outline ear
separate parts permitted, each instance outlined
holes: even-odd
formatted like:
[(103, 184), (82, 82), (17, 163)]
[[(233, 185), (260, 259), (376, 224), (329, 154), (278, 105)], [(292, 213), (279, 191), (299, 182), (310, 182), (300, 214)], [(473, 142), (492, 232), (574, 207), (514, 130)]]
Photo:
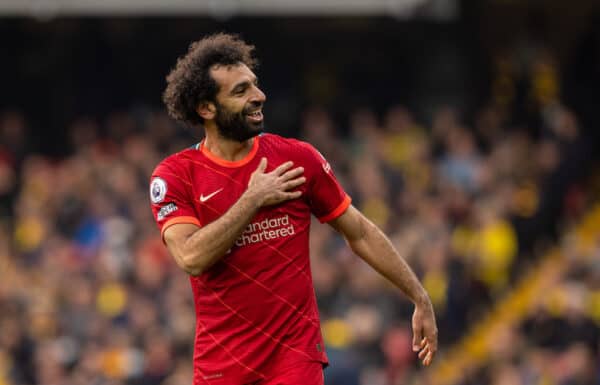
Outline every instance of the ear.
[(213, 120), (216, 114), (216, 107), (214, 103), (208, 101), (204, 101), (199, 103), (196, 109), (196, 111), (200, 117), (201, 117), (205, 120)]

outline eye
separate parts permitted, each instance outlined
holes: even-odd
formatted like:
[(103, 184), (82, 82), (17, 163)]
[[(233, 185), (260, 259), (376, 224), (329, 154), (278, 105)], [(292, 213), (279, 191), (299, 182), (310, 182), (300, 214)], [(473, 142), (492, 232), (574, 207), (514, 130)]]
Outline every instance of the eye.
[(245, 92), (247, 88), (248, 87), (238, 87), (240, 88), (236, 88), (233, 93), (235, 95), (243, 95)]

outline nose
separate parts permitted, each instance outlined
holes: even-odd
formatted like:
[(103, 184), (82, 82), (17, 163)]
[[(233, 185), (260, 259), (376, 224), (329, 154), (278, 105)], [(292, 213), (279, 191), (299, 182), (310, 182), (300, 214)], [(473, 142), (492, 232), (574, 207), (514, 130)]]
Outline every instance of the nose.
[(266, 96), (259, 87), (255, 86), (254, 87), (253, 92), (251, 97), (250, 102), (258, 104), (263, 104), (266, 100)]

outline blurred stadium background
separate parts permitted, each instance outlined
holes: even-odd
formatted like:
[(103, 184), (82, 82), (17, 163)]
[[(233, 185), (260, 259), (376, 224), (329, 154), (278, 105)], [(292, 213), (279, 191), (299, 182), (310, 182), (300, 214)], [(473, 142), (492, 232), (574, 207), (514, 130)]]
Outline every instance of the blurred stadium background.
[(311, 244), (313, 273), (331, 365), (326, 371), (326, 385), (600, 385), (600, 166), (599, 161), (600, 87), (600, 5), (597, 1), (437, 0), (246, 0), (178, 1), (0, 0), (1, 79), (0, 110), (0, 385), (177, 385), (190, 383), (194, 316), (188, 280), (167, 255), (151, 215), (147, 195), (148, 175), (160, 159), (199, 140), (201, 133), (187, 131), (167, 118), (160, 101), (166, 73), (190, 42), (214, 31), (236, 32), (257, 46), (262, 87), (267, 94), (266, 117), (269, 131), (309, 140), (327, 156), (357, 206), (383, 228), (421, 277), (432, 298), (438, 314), (441, 348), (434, 366), (423, 371), (410, 351), (409, 302), (350, 252), (328, 226), (314, 225)]

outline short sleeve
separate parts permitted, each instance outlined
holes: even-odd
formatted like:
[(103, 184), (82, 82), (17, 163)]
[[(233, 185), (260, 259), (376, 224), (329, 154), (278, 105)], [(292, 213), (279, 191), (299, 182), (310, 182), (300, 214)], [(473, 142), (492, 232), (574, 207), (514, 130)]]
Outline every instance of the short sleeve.
[(304, 142), (300, 142), (306, 150), (307, 162), (309, 166), (309, 172), (307, 176), (309, 177), (308, 192), (309, 205), (313, 214), (323, 223), (335, 219), (345, 212), (351, 202), (351, 198), (344, 190), (337, 180), (329, 163), (313, 146)]
[(192, 202), (189, 191), (191, 184), (170, 165), (164, 162), (159, 164), (154, 171), (150, 180), (149, 190), (151, 207), (154, 218), (161, 232), (161, 237), (169, 226), (179, 223), (187, 223), (201, 226)]

